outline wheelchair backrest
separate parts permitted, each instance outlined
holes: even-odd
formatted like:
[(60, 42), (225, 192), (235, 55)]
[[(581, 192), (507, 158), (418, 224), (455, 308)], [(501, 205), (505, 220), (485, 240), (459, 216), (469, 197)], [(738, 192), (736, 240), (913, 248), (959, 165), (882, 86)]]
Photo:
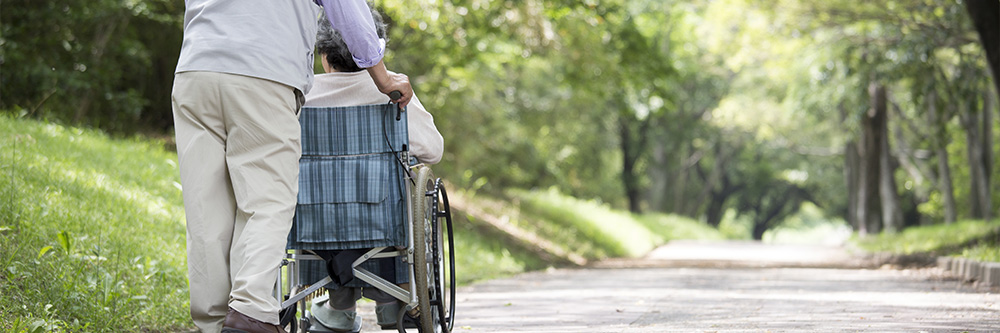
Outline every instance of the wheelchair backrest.
[(398, 121), (395, 105), (385, 104), (344, 107), (302, 107), (299, 118), (302, 131), (302, 156), (337, 156), (401, 152), (406, 151), (408, 143), (407, 122), (406, 113), (402, 111)]
[(388, 104), (345, 107), (306, 107), (301, 110), (299, 118), (302, 132), (302, 157), (300, 161), (299, 191), (293, 227), (289, 237), (289, 248), (335, 250), (368, 248), (384, 246), (398, 246), (406, 244), (402, 223), (406, 220), (405, 165), (399, 161), (407, 156), (408, 137), (405, 111), (397, 118), (396, 106)]

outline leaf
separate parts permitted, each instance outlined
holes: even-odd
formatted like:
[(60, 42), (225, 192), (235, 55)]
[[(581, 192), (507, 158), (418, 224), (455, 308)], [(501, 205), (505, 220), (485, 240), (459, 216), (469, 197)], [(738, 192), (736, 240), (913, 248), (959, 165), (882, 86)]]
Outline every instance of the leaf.
[(68, 232), (64, 231), (60, 231), (57, 237), (60, 245), (64, 251), (68, 253), (71, 252), (71, 246), (72, 246), (70, 237)]
[(40, 250), (38, 255), (37, 258), (39, 259), (43, 256), (53, 248), (52, 246), (45, 246)]

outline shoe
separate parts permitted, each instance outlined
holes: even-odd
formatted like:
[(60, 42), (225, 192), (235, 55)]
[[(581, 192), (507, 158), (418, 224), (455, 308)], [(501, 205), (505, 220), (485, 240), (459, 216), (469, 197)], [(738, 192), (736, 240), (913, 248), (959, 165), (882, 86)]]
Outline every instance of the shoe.
[(222, 333), (286, 333), (286, 331), (277, 325), (272, 324), (260, 321), (245, 315), (231, 308), (229, 309), (224, 322)]
[[(377, 305), (375, 309), (377, 320), (377, 324), (384, 330), (393, 330), (397, 329), (397, 321), (399, 313), (402, 310), (403, 304), (397, 301), (389, 304)], [(404, 316), (403, 320), (404, 324), (404, 328), (417, 328), (417, 323), (408, 316)]]
[(319, 298), (313, 302), (310, 313), (313, 319), (325, 328), (337, 333), (359, 332), (362, 325), (362, 317), (352, 310), (337, 310), (324, 306), (328, 299), (326, 298)]

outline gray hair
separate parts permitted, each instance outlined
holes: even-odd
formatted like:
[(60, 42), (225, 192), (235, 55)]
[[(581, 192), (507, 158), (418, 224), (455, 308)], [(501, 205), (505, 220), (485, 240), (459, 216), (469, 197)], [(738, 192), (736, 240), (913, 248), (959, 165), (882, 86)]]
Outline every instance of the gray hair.
[[(363, 70), (355, 62), (341, 34), (332, 27), (324, 11), (319, 20), (319, 28), (317, 33), (316, 46), (319, 54), (325, 57), (332, 68), (339, 72), (357, 72)], [(381, 14), (374, 9), (373, 5), (369, 2), (368, 6), (375, 24), (376, 32), (379, 38), (386, 39), (386, 25), (383, 21)]]

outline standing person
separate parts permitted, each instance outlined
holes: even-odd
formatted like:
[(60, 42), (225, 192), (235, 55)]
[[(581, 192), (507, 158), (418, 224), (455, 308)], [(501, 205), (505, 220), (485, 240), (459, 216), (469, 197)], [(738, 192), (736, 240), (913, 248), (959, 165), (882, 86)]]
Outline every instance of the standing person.
[(274, 288), (292, 219), (298, 188), (298, 162), (301, 152), (297, 113), (311, 85), (316, 22), (321, 4), (332, 24), (343, 33), (358, 65), (366, 69), (383, 94), (399, 90), (403, 95), (394, 102), (405, 105), (413, 95), (407, 76), (387, 72), (382, 61), (384, 42), (376, 36), (369, 9), (364, 0), (186, 0), (183, 42), (175, 76), (172, 98), (178, 156), (186, 212), (191, 315), (196, 326), (203, 332), (283, 332), (278, 323), (279, 304), (274, 295)]

